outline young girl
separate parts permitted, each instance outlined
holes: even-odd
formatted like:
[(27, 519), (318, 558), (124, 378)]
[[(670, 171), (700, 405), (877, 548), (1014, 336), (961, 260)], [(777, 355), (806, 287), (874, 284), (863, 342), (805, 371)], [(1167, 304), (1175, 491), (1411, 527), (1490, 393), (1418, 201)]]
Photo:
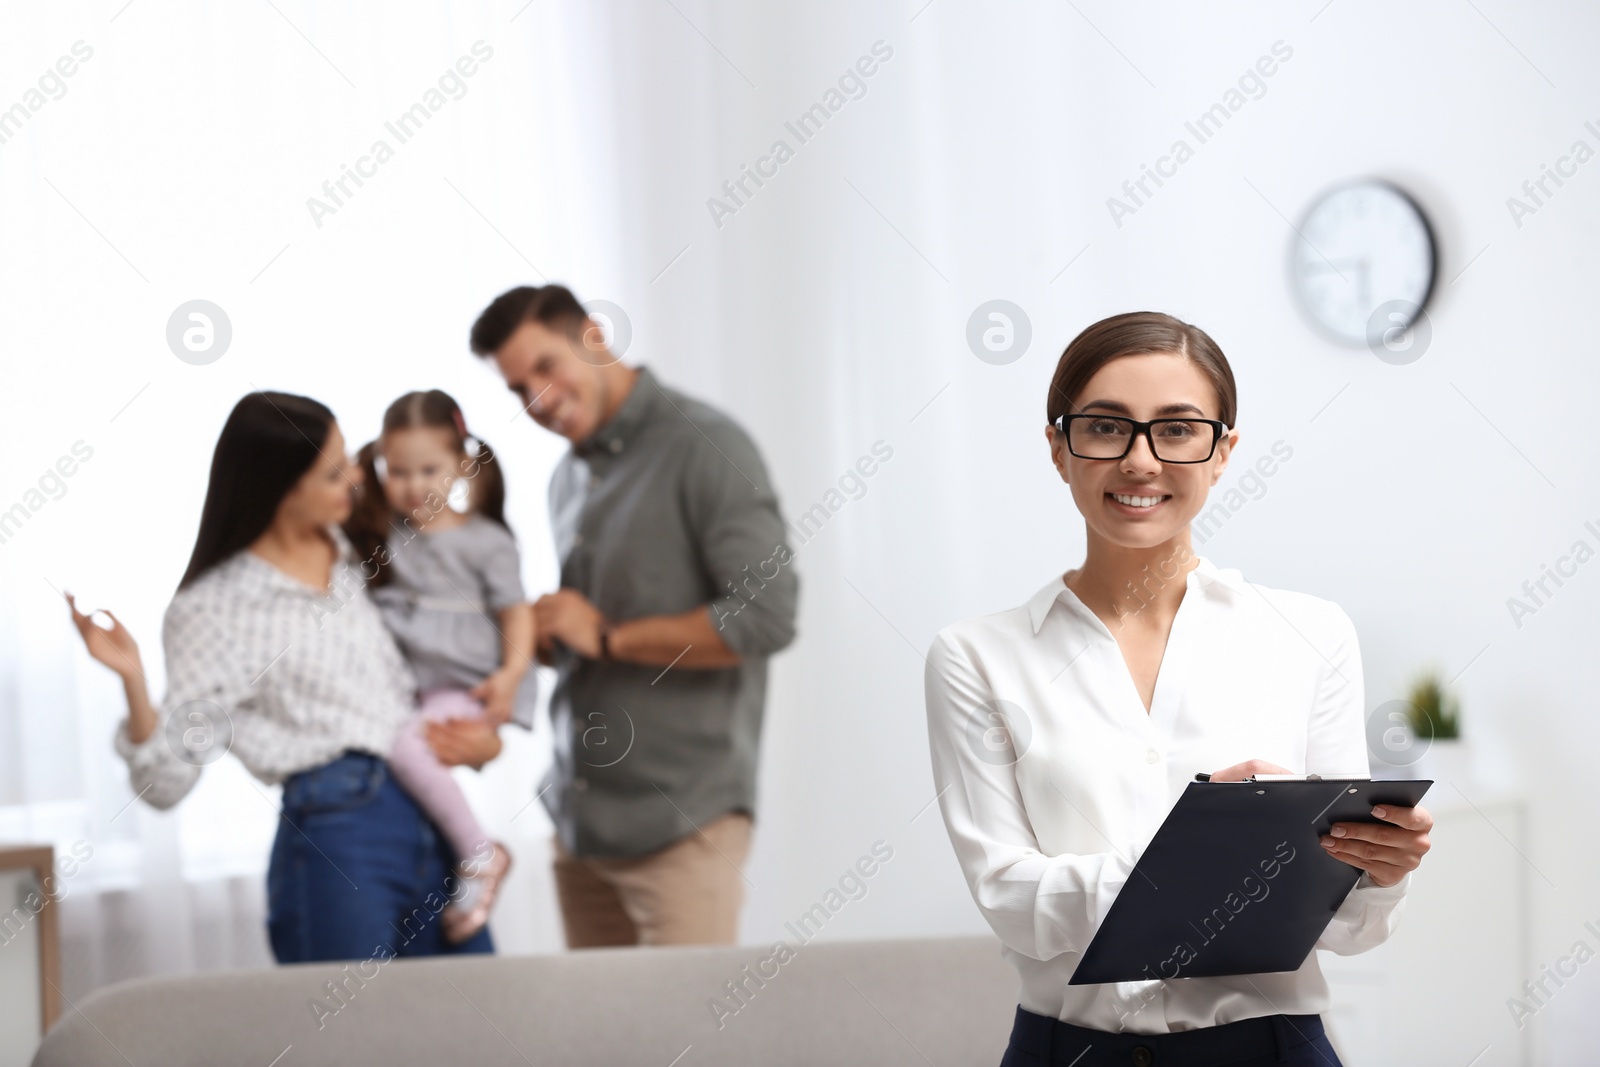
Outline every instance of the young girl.
[(481, 716), (496, 726), (512, 719), (531, 729), (537, 677), (530, 670), (534, 649), (534, 616), (522, 590), (518, 549), (504, 518), (504, 483), (499, 464), (485, 442), (468, 433), (459, 405), (442, 390), (406, 393), (386, 410), (380, 436), (360, 452), (367, 483), (347, 527), (360, 557), (371, 595), (418, 679), (419, 708), (397, 736), (389, 761), (395, 776), (433, 820), (455, 852), (466, 891), (440, 914), (447, 941), (465, 940), (483, 926), (511, 859), (504, 846), (488, 839), (448, 769), (440, 763), (426, 739), (427, 722)]

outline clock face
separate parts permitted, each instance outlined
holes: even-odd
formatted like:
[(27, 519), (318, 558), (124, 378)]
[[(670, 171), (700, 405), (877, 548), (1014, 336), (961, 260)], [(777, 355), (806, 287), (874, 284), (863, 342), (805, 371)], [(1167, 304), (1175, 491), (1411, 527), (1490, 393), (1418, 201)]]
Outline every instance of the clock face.
[(1364, 179), (1334, 188), (1311, 206), (1293, 239), (1290, 268), (1293, 287), (1305, 312), (1320, 329), (1344, 344), (1372, 347), (1411, 325), (1427, 302), (1435, 277), (1435, 248), (1431, 229), (1419, 206), (1398, 187), (1376, 179)]

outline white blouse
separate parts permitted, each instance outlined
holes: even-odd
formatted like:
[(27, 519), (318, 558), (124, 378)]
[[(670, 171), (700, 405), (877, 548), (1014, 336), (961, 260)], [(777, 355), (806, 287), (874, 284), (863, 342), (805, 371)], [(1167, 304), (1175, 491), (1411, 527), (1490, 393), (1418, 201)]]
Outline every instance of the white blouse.
[(132, 788), (157, 809), (172, 807), (193, 787), (203, 767), (230, 750), (253, 775), (268, 785), (333, 760), (348, 748), (387, 757), (399, 728), (416, 708), (416, 680), (365, 588), (358, 558), (342, 530), (332, 524), (326, 528), (340, 549), (328, 593), (316, 590), (246, 549), (215, 565), (174, 596), (164, 616), (162, 642), (166, 660), (167, 688), (158, 728), (140, 745), (130, 742), (125, 718), (117, 726), (113, 745), (129, 766)]
[[(1138, 858), (1194, 774), (1258, 758), (1298, 774), (1367, 775), (1362, 665), (1354, 625), (1338, 604), (1307, 594), (1264, 588), (1197, 556), (1172, 626), (1147, 713), (1112, 631), (1056, 576), (1021, 606), (952, 624), (937, 633), (926, 658), (925, 693), (933, 772), (943, 818), (971, 894), (1021, 977), (1020, 1006), (1038, 1014), (1109, 1032), (1163, 1033), (1275, 1014), (1323, 1013), (1331, 1001), (1315, 952), (1294, 972), (1069, 986), (1069, 977)], [(1412, 875), (1381, 888), (1364, 872), (1316, 945), (1346, 956), (1372, 948), (1393, 933)]]

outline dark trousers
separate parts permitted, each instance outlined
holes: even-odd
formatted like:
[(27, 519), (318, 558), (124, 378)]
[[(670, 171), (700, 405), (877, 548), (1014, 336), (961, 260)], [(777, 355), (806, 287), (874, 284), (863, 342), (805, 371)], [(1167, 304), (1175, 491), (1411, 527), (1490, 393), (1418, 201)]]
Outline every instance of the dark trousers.
[(383, 758), (352, 751), (322, 766), (290, 776), (283, 785), (282, 809), (267, 876), (268, 933), (274, 955), (279, 963), (336, 960), (373, 960), (454, 952), (489, 953), (495, 949), (487, 926), (460, 946), (444, 943), (438, 914), (461, 890), (449, 846), (408, 794), (394, 780)]
[(1160, 1034), (1115, 1033), (1077, 1026), (1028, 1011), (1018, 1006), (1009, 1046), (999, 1067), (1176, 1067), (1342, 1067), (1327, 1039), (1319, 1015), (1272, 1015), (1199, 1029)]

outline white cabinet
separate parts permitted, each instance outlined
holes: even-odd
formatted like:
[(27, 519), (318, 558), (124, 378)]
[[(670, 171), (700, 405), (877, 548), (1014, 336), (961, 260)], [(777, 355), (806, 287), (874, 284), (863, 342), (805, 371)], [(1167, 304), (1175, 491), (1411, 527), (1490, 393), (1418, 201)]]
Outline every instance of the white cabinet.
[(1332, 992), (1333, 1008), (1324, 1017), (1345, 1067), (1434, 1064), (1480, 1067), (1528, 1067), (1535, 1062), (1532, 1023), (1519, 1030), (1505, 1002), (1536, 972), (1528, 953), (1530, 880), (1542, 877), (1525, 857), (1524, 808), (1518, 799), (1509, 795), (1479, 796), (1470, 785), (1465, 795), (1448, 781), (1438, 781), (1422, 804), (1436, 817), (1431, 848), (1413, 879), (1396, 932), (1389, 942), (1369, 952), (1345, 958), (1323, 951), (1319, 957)]
[(0, 1067), (28, 1067), (43, 1031), (58, 1015), (59, 953), (55, 906), (42, 892), (52, 867), (52, 849), (45, 847), (0, 848), (0, 1036)]

